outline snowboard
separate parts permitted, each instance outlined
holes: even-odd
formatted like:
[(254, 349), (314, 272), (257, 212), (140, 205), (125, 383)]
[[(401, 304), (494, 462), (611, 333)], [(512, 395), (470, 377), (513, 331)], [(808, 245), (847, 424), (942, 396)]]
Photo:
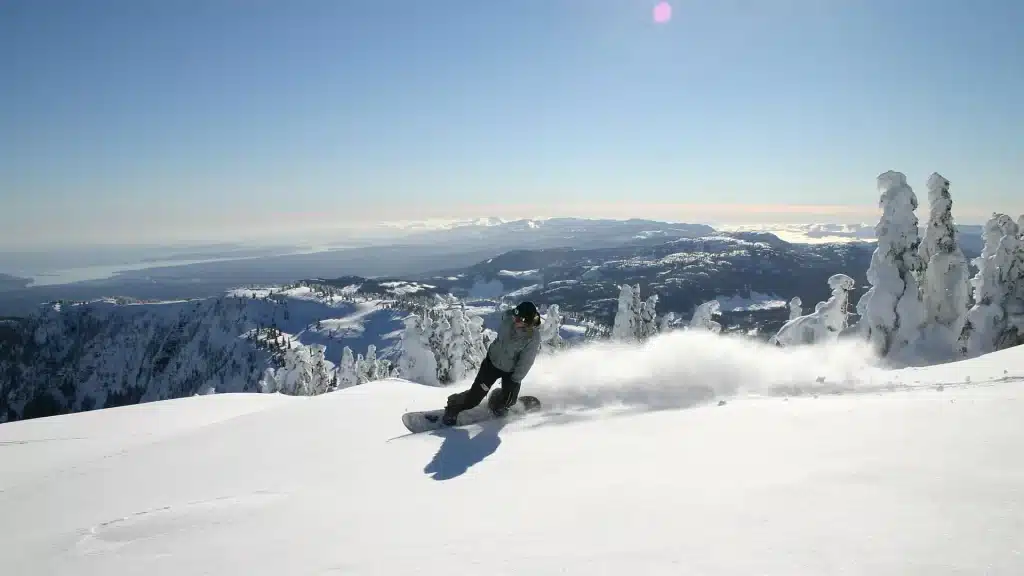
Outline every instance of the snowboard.
[[(444, 412), (444, 408), (424, 411), (412, 411), (402, 414), (402, 422), (411, 433), (418, 433), (450, 427), (442, 423), (441, 418)], [(490, 410), (486, 401), (473, 408), (459, 413), (453, 426), (461, 426), (498, 419)], [(538, 410), (542, 407), (540, 400), (533, 396), (525, 395), (519, 397), (517, 401), (501, 419), (506, 419), (521, 416)]]

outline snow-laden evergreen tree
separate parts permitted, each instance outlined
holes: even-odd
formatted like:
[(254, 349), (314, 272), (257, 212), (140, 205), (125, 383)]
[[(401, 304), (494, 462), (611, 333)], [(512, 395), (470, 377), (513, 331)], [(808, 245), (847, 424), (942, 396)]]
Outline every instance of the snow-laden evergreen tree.
[(652, 294), (647, 300), (642, 302), (638, 311), (637, 332), (637, 339), (643, 342), (656, 335), (659, 330), (658, 319), (656, 309), (658, 298), (658, 294)]
[(1010, 269), (1010, 286), (1007, 306), (1008, 326), (1016, 332), (1015, 337), (1009, 336), (1011, 342), (1016, 342), (1016, 346), (1024, 344), (1024, 214), (1018, 218), (1017, 224), (1018, 228), (1017, 247)]
[(315, 395), (322, 394), (328, 391), (334, 378), (334, 368), (326, 359), (326, 346), (318, 344), (314, 344), (309, 347), (312, 357), (312, 380), (313, 386), (311, 395)]
[(412, 314), (405, 319), (405, 329), (402, 336), (398, 370), (402, 378), (412, 381), (435, 386), (440, 384), (438, 380), (438, 366), (434, 351), (431, 345), (433, 324), (427, 319), (417, 314)]
[(339, 366), (337, 367), (336, 384), (339, 389), (347, 388), (359, 384), (359, 379), (355, 360), (351, 347), (345, 346), (342, 351), (342, 355)]
[(565, 348), (566, 344), (565, 340), (560, 336), (560, 330), (563, 322), (560, 310), (558, 304), (551, 304), (544, 315), (541, 326), (541, 347), (540, 349), (542, 353), (551, 353)]
[(1009, 322), (1008, 305), (1013, 306), (1011, 300), (1021, 282), (1019, 274), (1023, 266), (1016, 263), (1021, 247), (1020, 229), (1008, 215), (996, 213), (986, 223), (984, 229), (985, 244), (981, 254), (975, 261), (978, 271), (971, 281), (974, 291), (974, 304), (968, 312), (960, 343), (962, 354), (971, 357), (1001, 349), (1014, 344), (1017, 332)]
[(379, 378), (380, 369), (376, 355), (376, 347), (373, 345), (369, 345), (367, 349), (367, 353), (363, 360), (364, 366), (360, 368), (360, 373), (363, 378), (366, 378), (360, 384), (373, 381)]
[(832, 291), (829, 299), (816, 305), (814, 312), (792, 319), (785, 323), (768, 342), (780, 346), (789, 346), (819, 343), (836, 340), (841, 332), (847, 328), (849, 295), (856, 284), (852, 278), (843, 274), (835, 274), (827, 280)]
[(331, 376), (322, 359), (322, 349), (320, 352), (322, 369), (317, 369), (317, 363), (310, 346), (293, 346), (284, 350), (282, 354), (283, 365), (277, 368), (270, 368), (265, 374), (265, 381), (261, 383), (261, 389), (269, 393), (278, 392), (291, 395), (315, 395), (325, 392), (330, 384)]
[(614, 320), (611, 335), (611, 339), (618, 342), (636, 342), (637, 326), (637, 321), (639, 314), (637, 303), (639, 299), (639, 285), (633, 286), (624, 283), (620, 288), (618, 307)]
[(689, 324), (689, 329), (702, 329), (717, 333), (721, 332), (722, 328), (721, 324), (714, 320), (713, 316), (720, 313), (720, 303), (716, 300), (712, 300), (703, 303), (697, 306)]
[(620, 287), (620, 295), (611, 335), (612, 340), (623, 342), (642, 342), (657, 333), (659, 328), (656, 307), (658, 296), (653, 294), (645, 301), (641, 299), (639, 283), (632, 286), (625, 284)]
[(484, 321), (482, 317), (466, 314), (467, 319), (466, 323), (467, 331), (467, 344), (465, 351), (464, 364), (470, 372), (474, 373), (478, 370), (487, 354), (488, 347), (496, 336), (495, 331), (484, 328)]
[(430, 385), (445, 385), (474, 376), (487, 353), (487, 348), (495, 335), (493, 331), (483, 329), (483, 319), (467, 314), (461, 306), (445, 311), (433, 319), (413, 315), (407, 318), (398, 370), (403, 378)]
[(675, 312), (671, 311), (666, 314), (662, 315), (660, 320), (658, 322), (659, 332), (666, 332), (672, 329), (679, 320), (679, 315)]
[(639, 284), (635, 284), (631, 289), (632, 300), (630, 307), (634, 314), (632, 321), (633, 329), (633, 340), (639, 340), (639, 335), (641, 331), (640, 325), (641, 321), (641, 312), (643, 304), (641, 297)]
[(952, 211), (952, 202), (949, 190), (950, 182), (937, 173), (932, 173), (927, 183), (929, 194), (929, 216), (923, 239), (920, 245), (920, 255), (924, 269), (920, 276), (923, 303), (927, 314), (924, 339), (935, 350), (936, 360), (953, 358), (958, 349), (958, 343), (966, 318), (970, 297), (970, 286), (967, 260), (959, 246)]
[(443, 316), (434, 320), (429, 340), (430, 348), (433, 352), (437, 363), (437, 373), (438, 383), (447, 384), (453, 382), (450, 378), (451, 370), (451, 358), (449, 354), (449, 349), (451, 338), (451, 323), (447, 317)]
[(474, 374), (475, 368), (467, 363), (467, 350), (472, 347), (469, 341), (470, 332), (467, 325), (468, 321), (461, 307), (453, 310), (450, 316), (450, 330), (443, 353), (448, 359), (449, 372), (447, 376), (447, 381), (456, 382)]
[(802, 316), (802, 302), (801, 298), (797, 296), (791, 299), (789, 303), (789, 320), (793, 320), (801, 316)]
[(924, 268), (918, 251), (920, 242), (917, 217), (914, 212), (918, 205), (916, 196), (901, 172), (888, 171), (878, 176), (878, 186), (881, 191), (879, 203), (882, 210), (881, 218), (875, 228), (877, 243), (867, 274), (871, 288), (858, 300), (857, 309), (860, 319), (858, 329), (880, 355), (894, 357), (908, 351), (907, 347), (919, 339), (926, 317), (924, 305), (915, 275)]

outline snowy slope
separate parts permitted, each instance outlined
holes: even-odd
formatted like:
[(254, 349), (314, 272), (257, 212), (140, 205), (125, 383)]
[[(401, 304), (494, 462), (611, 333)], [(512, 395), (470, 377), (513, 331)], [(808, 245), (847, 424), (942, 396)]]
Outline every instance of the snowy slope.
[(1024, 346), (954, 364), (892, 373), (873, 367), (862, 349), (847, 345), (783, 350), (701, 332), (678, 332), (654, 338), (644, 349), (595, 346), (540, 360), (524, 387), (547, 402), (548, 411), (518, 421), (494, 422), (431, 434), (407, 435), (398, 418), (404, 410), (436, 407), (449, 391), (387, 379), (314, 397), (222, 395), (190, 398), (0, 425), (0, 549), (6, 573), (88, 576), (214, 574), (262, 575), (407, 574), (423, 571), (450, 574), (850, 574), (857, 575), (1024, 574), (1024, 433)]

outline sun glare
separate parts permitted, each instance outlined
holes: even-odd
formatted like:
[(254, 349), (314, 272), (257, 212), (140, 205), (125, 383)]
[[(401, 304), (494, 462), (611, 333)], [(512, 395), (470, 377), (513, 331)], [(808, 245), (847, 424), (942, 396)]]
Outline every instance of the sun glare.
[(661, 1), (653, 8), (653, 18), (656, 23), (666, 23), (671, 19), (672, 11), (671, 5), (665, 1)]

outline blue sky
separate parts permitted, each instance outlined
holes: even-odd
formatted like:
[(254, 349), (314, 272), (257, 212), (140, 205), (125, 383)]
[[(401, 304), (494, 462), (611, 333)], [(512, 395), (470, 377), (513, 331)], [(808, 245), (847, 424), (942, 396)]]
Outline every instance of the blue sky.
[(1024, 3), (1017, 0), (757, 0), (674, 1), (671, 21), (653, 22), (654, 0), (294, 0), (120, 0), (7, 0), (0, 4), (0, 202), (0, 244), (159, 241), (304, 230), (380, 220), (559, 215), (647, 217), (694, 221), (873, 221), (877, 174), (890, 169), (903, 171), (926, 206), (925, 180), (935, 170), (951, 180), (957, 220), (976, 223), (993, 211), (1024, 212), (1021, 104), (1024, 94)]

